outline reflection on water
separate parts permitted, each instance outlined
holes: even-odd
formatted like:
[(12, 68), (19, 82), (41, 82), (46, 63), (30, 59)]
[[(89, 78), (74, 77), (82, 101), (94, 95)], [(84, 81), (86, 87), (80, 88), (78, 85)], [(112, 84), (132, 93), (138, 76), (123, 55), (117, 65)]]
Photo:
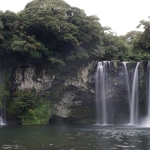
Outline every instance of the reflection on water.
[(31, 150), (150, 150), (150, 128), (136, 128), (128, 126), (128, 127), (123, 126), (121, 127), (109, 126), (109, 127), (94, 125), (49, 125), (47, 126), (34, 126), (12, 127), (0, 127), (0, 150), (8, 149), (11, 150), (24, 150), (22, 149)]

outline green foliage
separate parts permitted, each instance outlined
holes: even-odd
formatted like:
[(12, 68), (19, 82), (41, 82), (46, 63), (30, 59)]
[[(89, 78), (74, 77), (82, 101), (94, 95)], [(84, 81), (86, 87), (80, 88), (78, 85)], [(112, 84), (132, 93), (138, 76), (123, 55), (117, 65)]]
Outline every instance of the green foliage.
[(133, 49), (134, 51), (138, 51), (143, 52), (150, 53), (150, 41), (149, 43), (150, 39), (150, 21), (141, 21), (139, 26), (143, 26), (144, 28), (144, 32), (140, 34), (137, 38), (138, 39), (134, 42)]
[(102, 49), (104, 52), (104, 59), (109, 60), (121, 60), (121, 61), (125, 59), (127, 57), (128, 53), (128, 47), (123, 38), (121, 37), (119, 37), (115, 35), (114, 36), (112, 32), (109, 33), (106, 33), (105, 37), (104, 35), (103, 38), (103, 44)]
[[(96, 46), (100, 44), (100, 37), (103, 31), (101, 26), (98, 22), (98, 18), (94, 16), (86, 16), (86, 15), (83, 10), (81, 10), (75, 7), (72, 7), (65, 2), (61, 0), (57, 1), (49, 0), (39, 1), (41, 0), (35, 0), (29, 3), (28, 3), (24, 10), (20, 13), (21, 18), (25, 18), (24, 23), (24, 27), (28, 35), (32, 36), (34, 35), (37, 40), (43, 43), (46, 48), (48, 48), (48, 51), (53, 51), (53, 55), (49, 56), (48, 55), (48, 60), (52, 61), (51, 60), (51, 58), (55, 58), (55, 60), (62, 58), (61, 61), (64, 59), (73, 52), (76, 52), (76, 50), (85, 49), (83, 50), (87, 53), (91, 53), (91, 49), (95, 48)], [(51, 53), (45, 52), (43, 53), (46, 55)], [(57, 59), (56, 58), (56, 54), (57, 56), (58, 54)], [(85, 52), (84, 55), (85, 57)]]
[(139, 26), (143, 26), (145, 31), (142, 33), (138, 31), (129, 31), (126, 35), (122, 36), (118, 36), (113, 33), (109, 27), (102, 27), (99, 22), (99, 18), (95, 16), (86, 16), (84, 11), (76, 7), (72, 7), (63, 0), (54, 1), (54, 0), (34, 0), (27, 4), (24, 10), (17, 14), (13, 12), (9, 11), (4, 12), (0, 12), (0, 55), (11, 53), (15, 53), (15, 55), (21, 56), (25, 60), (30, 57), (32, 58), (45, 59), (45, 61), (49, 61), (51, 65), (60, 68), (65, 67), (72, 70), (70, 66), (67, 65), (68, 63), (76, 67), (89, 61), (94, 59), (95, 60), (128, 60), (149, 59), (149, 57), (144, 55), (149, 54), (150, 44), (149, 45), (150, 33), (149, 26), (149, 21), (141, 21)]
[(52, 66), (59, 67), (57, 68), (67, 67), (66, 63), (70, 62), (73, 60), (77, 62), (73, 64), (77, 66), (81, 63), (85, 63), (89, 59), (91, 55), (95, 56), (92, 51), (97, 51), (103, 42), (102, 43), (101, 37), (104, 36), (103, 29), (99, 22), (99, 19), (95, 16), (86, 16), (84, 11), (76, 7), (72, 7), (63, 0), (56, 0), (58, 1), (50, 0), (34, 0), (27, 4), (24, 10), (17, 14), (13, 12), (9, 11), (4, 12), (0, 12), (0, 55), (4, 55), (13, 54), (20, 59), (25, 60), (29, 60), (29, 58), (34, 58), (43, 59), (50, 62)]
[(51, 64), (57, 63), (61, 65), (59, 66), (65, 66), (65, 62), (60, 59), (59, 59), (55, 57), (52, 57), (47, 60), (49, 60), (53, 63)]
[(4, 106), (2, 106), (2, 101), (5, 99), (6, 100), (10, 98), (10, 87), (9, 89), (10, 85), (9, 87), (10, 81), (9, 82), (10, 75), (10, 71), (8, 68), (6, 72), (6, 68), (5, 70), (2, 71), (1, 69), (1, 74), (2, 72), (0, 79), (1, 77), (0, 88), (0, 108)]
[(150, 39), (150, 22), (148, 18), (148, 21), (141, 20), (139, 26), (138, 24), (138, 28), (142, 26), (144, 29), (144, 31), (142, 32), (136, 32), (132, 34), (134, 36), (129, 36), (133, 38), (130, 40), (131, 46), (132, 44), (131, 51), (131, 55), (128, 57), (130, 57), (134, 60), (150, 60), (150, 41), (149, 43)]
[(47, 102), (43, 102), (43, 99), (38, 105), (36, 108), (32, 109), (28, 109), (28, 111), (26, 115), (21, 116), (21, 121), (23, 125), (32, 125), (43, 124), (47, 124), (49, 120), (50, 116), (49, 111), (50, 108), (48, 107), (50, 107)]
[(21, 123), (24, 125), (40, 124), (44, 124), (48, 123), (49, 117), (50, 117), (48, 112), (50, 105), (50, 103), (43, 99), (39, 99), (35, 94), (34, 92), (27, 90), (21, 91), (23, 90), (19, 90), (13, 93), (13, 101), (10, 102), (10, 109), (9, 107), (8, 111), (11, 115), (15, 116), (20, 119), (21, 119)]
[(0, 83), (0, 109), (2, 106), (2, 100), (7, 97), (9, 97), (10, 94), (9, 91), (6, 90), (4, 84), (5, 83)]
[(149, 21), (142, 20), (138, 26), (143, 26), (144, 32), (142, 33), (138, 31), (129, 31), (126, 35), (122, 36), (118, 36), (113, 33), (109, 27), (102, 27), (99, 22), (99, 18), (95, 16), (87, 16), (83, 10), (69, 5), (65, 1), (61, 0), (53, 1), (55, 0), (33, 0), (27, 4), (24, 10), (17, 14), (13, 12), (9, 11), (4, 12), (0, 12), (0, 55), (7, 55), (12, 53), (24, 60), (26, 60), (29, 58), (33, 58), (42, 59), (50, 62), (52, 66), (60, 68), (65, 67), (71, 69), (68, 63), (77, 67), (80, 65), (92, 60), (122, 60), (139, 59), (150, 59), (144, 54), (149, 54), (150, 48), (149, 40), (150, 40), (150, 29)]

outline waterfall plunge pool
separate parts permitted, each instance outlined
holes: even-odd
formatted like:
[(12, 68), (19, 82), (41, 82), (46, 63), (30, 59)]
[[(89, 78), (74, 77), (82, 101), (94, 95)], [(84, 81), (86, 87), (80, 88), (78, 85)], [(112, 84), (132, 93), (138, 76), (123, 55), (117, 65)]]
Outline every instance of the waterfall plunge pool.
[(60, 125), (54, 124), (50, 125), (44, 126), (2, 126), (0, 128), (0, 149), (2, 150), (6, 149), (17, 150), (15, 149), (21, 150), (25, 149), (26, 150), (78, 150), (132, 150), (130, 149), (137, 150), (146, 150), (150, 149), (150, 128), (146, 128), (126, 126), (110, 126), (88, 125), (68, 125), (62, 124)]

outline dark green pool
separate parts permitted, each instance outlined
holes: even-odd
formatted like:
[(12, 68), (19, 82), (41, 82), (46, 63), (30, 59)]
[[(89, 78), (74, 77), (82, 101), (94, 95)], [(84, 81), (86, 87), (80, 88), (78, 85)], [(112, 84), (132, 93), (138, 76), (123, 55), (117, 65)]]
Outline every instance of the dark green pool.
[(114, 126), (104, 127), (96, 125), (56, 125), (52, 125), (42, 126), (29, 126), (17, 127), (19, 126), (14, 127), (6, 126), (0, 127), (0, 150), (6, 149), (11, 150), (24, 150), (22, 149), (29, 150), (150, 150), (150, 128), (144, 128), (122, 127), (116, 127)]

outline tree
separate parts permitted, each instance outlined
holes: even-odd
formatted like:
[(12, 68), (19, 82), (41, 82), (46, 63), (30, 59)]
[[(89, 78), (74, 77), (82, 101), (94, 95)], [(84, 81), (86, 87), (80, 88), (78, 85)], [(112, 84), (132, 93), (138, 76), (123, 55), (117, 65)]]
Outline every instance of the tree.
[(150, 51), (150, 41), (149, 43), (150, 39), (150, 21), (146, 21), (142, 20), (138, 26), (138, 27), (143, 26), (144, 30), (144, 32), (138, 36), (138, 38), (136, 42), (135, 40), (134, 47), (134, 51), (136, 49), (140, 51), (147, 52), (149, 53)]
[(64, 59), (73, 51), (77, 51), (81, 49), (83, 49), (89, 53), (95, 48), (96, 50), (97, 46), (97, 45), (101, 45), (100, 40), (102, 32), (103, 31), (101, 26), (96, 16), (86, 16), (86, 15), (83, 10), (80, 9), (75, 7), (72, 7), (64, 1), (62, 0), (55, 1), (53, 0), (42, 0), (44, 1), (37, 0), (33, 0), (33, 1), (27, 4), (25, 8), (20, 14), (20, 16), (24, 22), (23, 27), (27, 33), (27, 34), (31, 36), (35, 36), (35, 39), (41, 43), (43, 43), (46, 49), (48, 50), (43, 53), (49, 58), (54, 57), (61, 57)]

